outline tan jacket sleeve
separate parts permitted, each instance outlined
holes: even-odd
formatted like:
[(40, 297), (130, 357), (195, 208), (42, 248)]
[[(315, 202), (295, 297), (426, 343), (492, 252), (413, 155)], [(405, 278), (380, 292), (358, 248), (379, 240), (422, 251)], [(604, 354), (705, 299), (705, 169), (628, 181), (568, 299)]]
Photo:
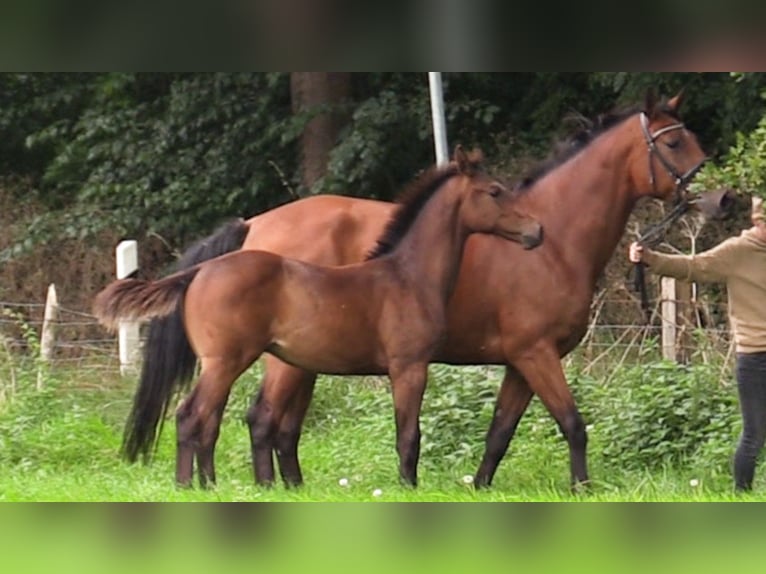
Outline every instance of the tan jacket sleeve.
[(740, 251), (738, 238), (730, 238), (710, 250), (694, 255), (670, 255), (658, 253), (645, 248), (642, 260), (647, 264), (653, 273), (686, 281), (707, 282), (724, 282), (737, 266), (737, 261)]

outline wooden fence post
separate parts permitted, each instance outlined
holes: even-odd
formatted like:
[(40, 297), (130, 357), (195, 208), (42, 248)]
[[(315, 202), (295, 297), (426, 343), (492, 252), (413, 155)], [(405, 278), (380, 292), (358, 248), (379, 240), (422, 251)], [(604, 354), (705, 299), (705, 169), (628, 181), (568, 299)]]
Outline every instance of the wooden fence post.
[(50, 284), (48, 288), (44, 312), (44, 318), (42, 328), (40, 344), (41, 346), (41, 358), (46, 362), (50, 362), (53, 357), (53, 353), (55, 346), (56, 326), (57, 326), (59, 306), (58, 306), (56, 290), (54, 284)]
[[(58, 318), (59, 309), (56, 291), (54, 284), (50, 284), (47, 293), (40, 342), (40, 357), (43, 362), (48, 363), (52, 362), (56, 341), (56, 329)], [(44, 376), (41, 368), (38, 372), (36, 387), (38, 391), (42, 389)]]
[(677, 312), (676, 283), (675, 279), (668, 277), (661, 277), (661, 310), (662, 332), (662, 357), (667, 360), (676, 361), (677, 357)]
[[(123, 376), (135, 373), (139, 347), (139, 323), (135, 321), (122, 321), (119, 326), (118, 338), (120, 365), (120, 371)], [(138, 270), (138, 259), (137, 242), (133, 240), (126, 240), (119, 243), (116, 249), (116, 275), (118, 280), (130, 277), (136, 274)]]
[(678, 302), (677, 315), (676, 321), (678, 326), (678, 331), (676, 339), (677, 350), (676, 353), (676, 360), (681, 363), (686, 364), (690, 361), (691, 352), (693, 341), (692, 335), (695, 325), (694, 315), (695, 309), (692, 296), (692, 283), (686, 281), (676, 280), (676, 298)]
[(691, 283), (674, 279), (669, 277), (661, 277), (661, 310), (662, 332), (662, 355), (664, 359), (682, 363), (688, 362), (691, 339), (690, 329), (694, 326), (690, 317), (693, 312), (693, 306), (691, 300)]

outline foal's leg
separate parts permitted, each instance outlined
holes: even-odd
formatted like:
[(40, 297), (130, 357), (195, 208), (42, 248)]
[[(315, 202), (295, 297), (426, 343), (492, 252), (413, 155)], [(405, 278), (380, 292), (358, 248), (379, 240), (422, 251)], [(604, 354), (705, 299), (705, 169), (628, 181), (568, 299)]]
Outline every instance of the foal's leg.
[(202, 488), (215, 485), (216, 481), (216, 476), (214, 462), (214, 454), (215, 448), (220, 431), (220, 427), (224, 410), (228, 399), (228, 393), (227, 396), (215, 411), (211, 414), (206, 423), (202, 426), (201, 435), (197, 451), (198, 478)]
[(177, 435), (177, 449), (176, 482), (182, 486), (190, 486), (193, 472), (193, 455), (197, 457), (200, 486), (205, 487), (215, 482), (214, 455), (215, 445), (219, 434), (221, 419), (232, 385), (240, 374), (246, 369), (250, 362), (240, 360), (223, 358), (202, 358), (201, 363), (201, 372), (197, 385), (189, 396), (182, 404), (176, 413)]
[(587, 484), (588, 478), (586, 458), (587, 434), (584, 422), (577, 408), (563, 371), (558, 351), (551, 345), (539, 345), (533, 351), (514, 361), (514, 365), (525, 379), (534, 393), (538, 395), (559, 426), (569, 445), (571, 480), (573, 488)]
[(524, 378), (512, 366), (507, 366), (505, 376), (499, 391), (491, 424), (486, 436), (486, 444), (483, 458), (474, 479), (475, 488), (482, 488), (490, 485), (499, 464), (504, 456), (513, 437), (520, 419), (527, 408), (533, 395), (532, 391)]
[(407, 365), (392, 365), (389, 371), (389, 375), (391, 379), (395, 415), (397, 439), (397, 450), (400, 461), (399, 469), (400, 479), (406, 485), (417, 486), (417, 467), (420, 450), (420, 435), (419, 418), (422, 402), (427, 380), (427, 362)]

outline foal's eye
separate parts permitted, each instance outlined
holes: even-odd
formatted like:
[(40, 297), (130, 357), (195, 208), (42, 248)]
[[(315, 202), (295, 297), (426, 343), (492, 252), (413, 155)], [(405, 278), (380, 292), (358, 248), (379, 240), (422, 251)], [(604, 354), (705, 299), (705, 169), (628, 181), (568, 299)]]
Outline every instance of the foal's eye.
[(494, 198), (498, 197), (501, 193), (502, 192), (502, 188), (498, 185), (494, 185), (490, 187), (489, 191), (489, 195)]

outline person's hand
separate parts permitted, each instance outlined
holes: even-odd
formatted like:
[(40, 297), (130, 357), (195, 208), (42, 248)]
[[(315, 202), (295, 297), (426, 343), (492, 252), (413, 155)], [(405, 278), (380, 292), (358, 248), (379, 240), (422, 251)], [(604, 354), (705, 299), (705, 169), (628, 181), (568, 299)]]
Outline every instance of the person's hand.
[(639, 263), (642, 261), (643, 253), (643, 248), (638, 242), (634, 242), (630, 245), (629, 252), (629, 260), (633, 263)]

